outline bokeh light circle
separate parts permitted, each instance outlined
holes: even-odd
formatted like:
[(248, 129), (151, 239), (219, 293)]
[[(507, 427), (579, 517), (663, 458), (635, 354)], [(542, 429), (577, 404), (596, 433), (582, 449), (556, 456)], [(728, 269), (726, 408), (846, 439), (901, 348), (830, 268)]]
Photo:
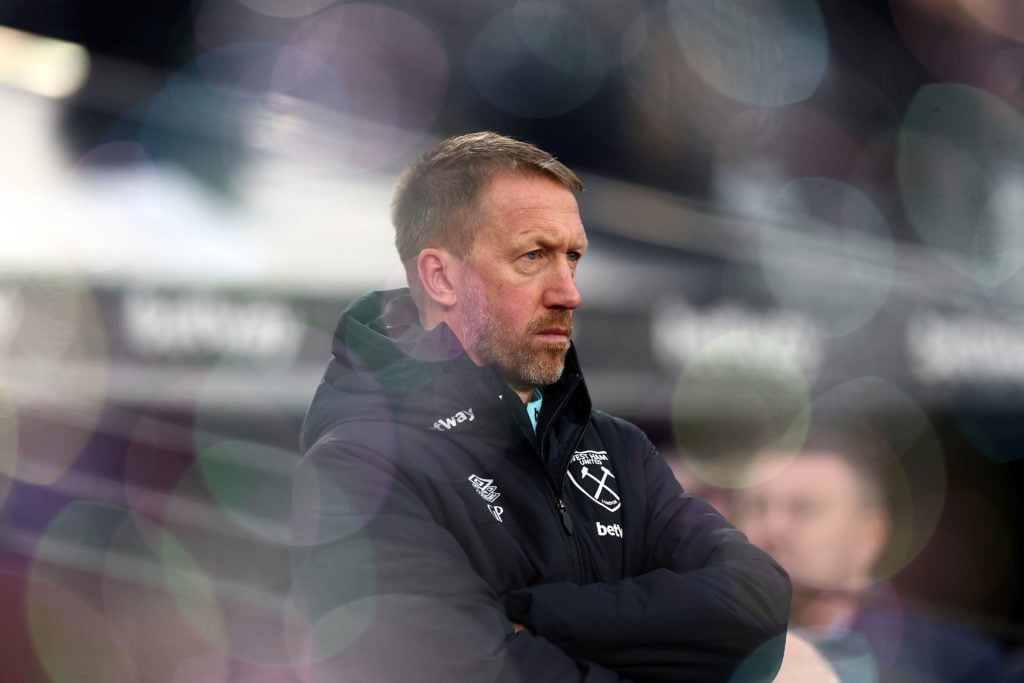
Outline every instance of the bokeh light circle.
[(809, 419), (810, 391), (807, 380), (794, 359), (772, 338), (752, 332), (739, 331), (723, 335), (694, 353), (680, 375), (673, 394), (671, 422), (677, 448), (688, 455), (688, 464), (702, 481), (718, 486), (733, 487), (757, 445), (773, 445), (779, 450), (797, 449), (805, 437)]
[[(170, 417), (167, 406), (153, 405), (140, 415), (131, 434), (125, 456), (123, 477), (124, 499), (133, 516), (161, 525), (165, 518), (165, 513), (180, 479), (193, 463), (192, 432), (190, 426)], [(156, 392), (153, 398), (170, 401), (181, 396), (177, 390), (168, 388), (161, 392)], [(186, 378), (177, 384), (188, 395), (195, 388)]]
[[(372, 625), (375, 614), (373, 599), (352, 600), (350, 596), (373, 596), (377, 591), (376, 561), (373, 547), (367, 535), (355, 524), (355, 529), (346, 535), (329, 534), (334, 539), (296, 554), (295, 567), (291, 577), (289, 614), (297, 615), (291, 620), (305, 619), (309, 628), (289, 631), (289, 646), (294, 662), (315, 662), (327, 660), (343, 651), (365, 633)], [(350, 568), (343, 583), (338, 581), (338, 567)]]
[(13, 483), (17, 471), (18, 457), (18, 431), (16, 407), (13, 402), (9, 399), (6, 387), (0, 375), (0, 506), (1, 508)]
[(184, 544), (172, 535), (165, 532), (160, 534), (158, 554), (163, 580), (181, 616), (196, 634), (223, 651), (229, 650), (227, 626), (220, 597), (217, 592), (216, 577), (205, 569)]
[(131, 657), (101, 605), (102, 601), (95, 591), (97, 579), (103, 577), (112, 542), (126, 518), (125, 510), (113, 506), (83, 501), (73, 501), (58, 513), (39, 536), (28, 572), (28, 589), (26, 595), (26, 616), (38, 659), (55, 683), (93, 678), (97, 680), (134, 681), (139, 679)]
[[(770, 639), (751, 652), (739, 665), (729, 679), (730, 683), (744, 683), (751, 680), (764, 680), (764, 671), (770, 669), (780, 646), (785, 647), (780, 669), (772, 680), (778, 683), (801, 683), (813, 681), (815, 683), (840, 683), (840, 679), (829, 660), (815, 647), (811, 639), (806, 637), (798, 630), (791, 629), (787, 634)], [(858, 677), (848, 680), (867, 681), (872, 679)]]
[(249, 533), (275, 543), (286, 544), (290, 543), (291, 475), (296, 459), (295, 454), (265, 444), (229, 439), (214, 444), (197, 453), (197, 463), (202, 479), (213, 497), (241, 528)]
[(315, 111), (277, 100), (287, 118), (278, 122), (277, 131), (290, 122), (296, 132), (311, 127), (323, 130), (321, 155), (335, 155), (356, 168), (377, 169), (402, 158), (421, 141), (436, 120), (444, 101), (450, 74), (450, 65), (444, 46), (432, 29), (411, 14), (384, 5), (369, 3), (353, 3), (332, 7), (312, 17), (292, 35), (280, 63), (273, 72), (272, 92), (280, 95), (311, 75), (317, 60), (339, 76), (344, 101), (337, 103), (321, 101), (312, 85), (304, 90), (304, 98), (317, 106)]
[(955, 4), (992, 31), (1008, 37), (1019, 43), (1024, 41), (1024, 5), (1018, 2), (1007, 2), (1003, 0), (946, 0), (947, 3)]
[(139, 670), (148, 674), (173, 670), (180, 661), (217, 649), (225, 642), (224, 626), (212, 579), (188, 559), (187, 553), (163, 527), (134, 515), (127, 515), (112, 537), (104, 565), (102, 592), (105, 613), (130, 651)]
[[(443, 596), (389, 592), (353, 600), (325, 615), (321, 622), (331, 626), (316, 634), (319, 645), (316, 670), (320, 681), (348, 680), (376, 680), (399, 681), (435, 680), (460, 671), (464, 680), (493, 681), (507, 678), (506, 649), (492, 635), (503, 625), (499, 620), (505, 617), (492, 614), (489, 624), (482, 625), (480, 620), (466, 615), (464, 605)], [(370, 627), (374, 636), (361, 644), (357, 638)], [(442, 622), (447, 628), (442, 631), (428, 626)], [(404, 645), (398, 649), (381, 644), (397, 642)]]
[(1024, 268), (1024, 239), (1020, 238), (1019, 212), (1024, 201), (1020, 187), (1024, 174), (1024, 118), (999, 99), (983, 91), (955, 84), (935, 84), (922, 87), (906, 110), (899, 136), (897, 178), (903, 206), (916, 232), (937, 256), (984, 287), (995, 287)]
[(336, 0), (237, 0), (255, 12), (271, 17), (280, 18), (292, 18), (311, 15), (333, 4)]
[[(286, 407), (292, 401), (309, 399), (315, 390), (316, 380), (311, 377), (308, 384), (289, 385), (296, 373), (295, 361), (309, 334), (319, 340), (317, 331), (296, 322), (287, 306), (267, 310), (262, 322), (245, 333), (253, 340), (262, 339), (263, 343), (240, 344), (225, 351), (194, 380), (192, 399), (191, 449), (195, 456), (194, 472), (202, 483), (202, 493), (244, 534), (259, 538), (264, 542), (285, 545), (291, 544), (290, 507), (292, 496), (292, 476), (298, 457), (301, 414)], [(245, 405), (248, 413), (256, 417), (255, 424), (241, 436), (233, 426), (232, 415), (239, 405)], [(263, 377), (269, 389), (254, 394), (245, 391), (253, 376)]]
[(63, 586), (48, 581), (30, 579), (25, 597), (27, 617), (34, 648), (38, 659), (52, 683), (71, 683), (75, 681), (92, 680), (113, 683), (131, 683), (140, 679), (129, 654), (114, 632), (105, 615), (86, 599)]
[(709, 3), (698, 0), (669, 0), (667, 6), (670, 21), (686, 60), (707, 84), (722, 94), (744, 103), (762, 106), (781, 106), (806, 99), (816, 92), (828, 69), (828, 42), (823, 15), (815, 0), (744, 0), (739, 2)]
[(887, 221), (871, 200), (857, 189), (836, 180), (820, 177), (791, 180), (776, 195), (769, 211), (771, 222), (760, 230), (759, 255), (767, 284), (781, 305), (811, 314), (824, 333), (833, 336), (842, 336), (859, 329), (871, 319), (888, 299), (894, 271), (895, 255)]
[[(1014, 0), (892, 0), (889, 4), (889, 12), (901, 42), (928, 71), (934, 75), (934, 80), (952, 83), (966, 83), (982, 87), (992, 86), (988, 72), (1001, 50), (1007, 46), (1017, 46), (1024, 37), (1024, 7)], [(1004, 91), (1011, 101), (1017, 97), (1013, 90), (1019, 90), (1019, 82), (1012, 91)]]
[(203, 480), (199, 465), (195, 464), (181, 476), (164, 513), (165, 534), (160, 538), (159, 554), (167, 576), (168, 586), (186, 620), (213, 645), (232, 658), (259, 665), (284, 666), (291, 662), (287, 641), (286, 596), (290, 572), (290, 548), (254, 535), (242, 526), (212, 497)]
[(645, 17), (637, 19), (626, 34), (629, 41), (629, 57), (623, 61), (624, 82), (630, 99), (626, 132), (633, 143), (642, 145), (643, 152), (656, 158), (669, 157), (681, 145), (687, 149), (697, 140), (713, 137), (723, 124), (731, 119), (743, 105), (719, 93), (708, 85), (685, 63), (680, 46), (662, 7), (651, 7)]
[(885, 579), (897, 573), (916, 557), (933, 536), (945, 505), (947, 477), (945, 455), (935, 430), (923, 409), (904, 392), (889, 382), (877, 377), (865, 377), (849, 381), (815, 398), (812, 409), (815, 415), (839, 420), (856, 432), (871, 435), (883, 448), (875, 455), (879, 460), (877, 466), (887, 490), (891, 523), (889, 543), (875, 572), (876, 578)]
[(577, 108), (593, 97), (604, 82), (608, 60), (605, 48), (584, 18), (560, 6), (528, 2), (518, 4), (492, 18), (474, 38), (467, 60), (469, 80), (486, 100), (503, 111), (526, 118), (542, 118), (564, 114)]
[(12, 294), (17, 324), (8, 337), (7, 349), (8, 363), (0, 365), (0, 407), (4, 444), (15, 450), (5, 454), (1, 473), (27, 483), (49, 485), (64, 474), (84, 449), (102, 413), (108, 390), (110, 365), (107, 331), (94, 292), (75, 276), (26, 279)]

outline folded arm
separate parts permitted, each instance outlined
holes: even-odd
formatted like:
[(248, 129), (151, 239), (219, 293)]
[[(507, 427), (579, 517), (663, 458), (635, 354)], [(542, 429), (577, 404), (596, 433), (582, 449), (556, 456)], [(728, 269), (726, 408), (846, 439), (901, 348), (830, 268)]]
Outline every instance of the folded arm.
[(434, 522), (430, 513), (388, 461), (360, 448), (335, 442), (315, 445), (300, 463), (294, 483), (293, 524), (298, 549), (293, 573), (296, 599), (312, 627), (313, 655), (322, 673), (344, 675), (338, 680), (409, 681), (585, 681), (593, 683), (622, 680), (604, 667), (571, 657), (544, 638), (514, 628), (500, 600), (474, 570), (452, 534)]
[(509, 616), (563, 648), (570, 656), (591, 659), (625, 676), (644, 681), (718, 680), (772, 680), (782, 656), (791, 592), (788, 577), (770, 557), (754, 546), (709, 505), (683, 491), (652, 445), (644, 461), (644, 481), (648, 503), (644, 549), (647, 563), (642, 574), (613, 583), (581, 585), (566, 583), (541, 584), (506, 595)]

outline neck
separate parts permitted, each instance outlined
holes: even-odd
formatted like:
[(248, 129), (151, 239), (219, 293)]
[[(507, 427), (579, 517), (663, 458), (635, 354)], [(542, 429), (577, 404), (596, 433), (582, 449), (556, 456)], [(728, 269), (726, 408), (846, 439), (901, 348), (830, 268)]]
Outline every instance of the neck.
[(533, 399), (535, 388), (531, 387), (526, 389), (512, 388), (515, 392), (520, 398), (524, 405), (529, 403)]

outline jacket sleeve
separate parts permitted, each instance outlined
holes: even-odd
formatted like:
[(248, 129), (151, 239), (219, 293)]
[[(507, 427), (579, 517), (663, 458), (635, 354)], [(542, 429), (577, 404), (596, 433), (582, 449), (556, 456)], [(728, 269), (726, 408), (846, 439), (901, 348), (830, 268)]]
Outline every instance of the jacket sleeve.
[(296, 548), (293, 564), (293, 595), (307, 626), (308, 656), (321, 680), (356, 681), (515, 681), (544, 682), (581, 681), (599, 683), (623, 680), (610, 670), (582, 659), (576, 660), (545, 639), (526, 632), (515, 634), (501, 601), (475, 571), (454, 537), (434, 521), (430, 512), (391, 463), (356, 446), (337, 443), (317, 443), (299, 463), (293, 486), (293, 535)]
[(645, 564), (637, 576), (612, 583), (577, 585), (569, 583), (542, 584), (511, 593), (506, 599), (509, 615), (564, 649), (570, 656), (589, 658), (637, 681), (770, 681), (777, 672), (783, 653), (791, 591), (788, 575), (766, 554), (754, 546), (709, 505), (683, 491), (660, 455), (648, 441), (643, 466), (643, 480), (648, 502), (643, 550)]

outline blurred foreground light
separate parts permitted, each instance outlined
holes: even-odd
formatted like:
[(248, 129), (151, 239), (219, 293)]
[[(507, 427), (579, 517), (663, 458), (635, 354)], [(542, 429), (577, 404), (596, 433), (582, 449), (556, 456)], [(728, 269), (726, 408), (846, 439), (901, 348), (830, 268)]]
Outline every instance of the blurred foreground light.
[(69, 683), (76, 681), (92, 680), (113, 683), (128, 683), (139, 679), (129, 654), (114, 632), (105, 616), (82, 597), (67, 589), (52, 582), (34, 579), (29, 584), (26, 599), (26, 611), (34, 648), (37, 656), (52, 683)]
[(336, 0), (239, 0), (239, 2), (254, 11), (271, 17), (284, 18), (291, 18), (309, 15), (321, 10), (334, 3)]
[(990, 30), (1018, 41), (1024, 41), (1024, 3), (1005, 0), (945, 0), (945, 3), (931, 0), (933, 5), (952, 4), (956, 5)]
[(15, 406), (8, 395), (4, 383), (0, 380), (0, 506), (2, 506), (10, 489), (17, 472), (18, 460), (18, 434), (17, 415)]
[(469, 78), (486, 100), (503, 111), (526, 118), (543, 118), (563, 114), (578, 108), (594, 96), (604, 80), (608, 62), (607, 51), (584, 18), (561, 7), (540, 3), (522, 3), (494, 17), (475, 38), (468, 57)]
[(677, 447), (690, 455), (689, 464), (702, 480), (720, 486), (732, 487), (746, 465), (752, 452), (760, 445), (783, 450), (798, 449), (805, 439), (810, 417), (810, 391), (807, 379), (788, 350), (768, 335), (749, 331), (735, 331), (714, 339), (695, 352), (679, 377), (673, 396), (671, 420)]
[(110, 366), (109, 341), (99, 305), (92, 290), (75, 276), (70, 275), (60, 279), (36, 278), (2, 290), (15, 323), (5, 332), (0, 324), (0, 445), (17, 449), (2, 457), (0, 473), (28, 483), (48, 485), (60, 478), (83, 451), (101, 418), (108, 391)]
[[(113, 537), (106, 558), (102, 580), (103, 611), (115, 629), (120, 640), (129, 650), (138, 670), (147, 676), (174, 669), (180, 661), (216, 648), (211, 643), (224, 644), (223, 629), (216, 600), (208, 586), (209, 580), (194, 567), (168, 566), (168, 562), (183, 554), (165, 529), (135, 515), (126, 514)], [(191, 571), (189, 576), (172, 578), (175, 571)], [(183, 594), (173, 593), (174, 588), (190, 591)], [(159, 641), (160, 647), (151, 646)]]
[(771, 208), (773, 223), (765, 222), (760, 232), (760, 257), (768, 286), (781, 305), (805, 312), (818, 322), (826, 335), (843, 336), (859, 329), (869, 322), (888, 299), (894, 271), (895, 256), (888, 224), (881, 212), (867, 196), (855, 188), (839, 181), (821, 177), (798, 178), (786, 184), (777, 194)]
[(55, 98), (65, 97), (76, 91), (84, 82), (89, 70), (89, 55), (84, 47), (74, 43), (36, 35), (0, 26), (0, 84), (16, 87), (41, 96)]
[(932, 84), (921, 89), (907, 109), (899, 135), (898, 166), (899, 187), (904, 208), (919, 236), (940, 258), (984, 287), (994, 288), (1024, 269), (1024, 239), (1020, 230), (1020, 217), (1024, 207), (1024, 118), (1001, 100), (982, 90), (955, 84)]
[(814, 0), (748, 0), (726, 3), (710, 3), (693, 0), (670, 0), (667, 6), (676, 36), (688, 63), (709, 85), (724, 95), (745, 103), (763, 106), (776, 106), (794, 103), (810, 97), (822, 82), (828, 67), (828, 43), (823, 14)]
[(287, 544), (290, 539), (289, 516), (291, 500), (291, 486), (290, 473), (296, 460), (294, 455), (268, 445), (247, 441), (225, 440), (214, 444), (198, 452), (197, 459), (200, 475), (213, 497), (235, 522), (250, 534), (276, 543)]
[(863, 377), (846, 382), (815, 398), (811, 409), (817, 415), (842, 419), (852, 432), (871, 436), (879, 447), (873, 455), (887, 492), (891, 526), (888, 546), (875, 570), (875, 578), (887, 579), (905, 568), (921, 551), (933, 537), (946, 504), (947, 474), (945, 455), (935, 430), (923, 409), (901, 389), (880, 377)]
[(278, 146), (298, 145), (300, 156), (313, 161), (342, 162), (360, 169), (377, 169), (402, 158), (421, 141), (437, 118), (445, 98), (450, 72), (449, 56), (434, 30), (415, 16), (387, 6), (369, 3), (338, 4), (308, 19), (290, 38), (287, 49), (282, 51), (269, 76), (270, 127), (278, 139)]
[[(126, 517), (125, 511), (117, 507), (84, 501), (72, 501), (53, 519), (39, 538), (28, 574), (29, 584), (26, 600), (26, 614), (36, 654), (53, 683), (63, 683), (76, 680), (129, 681), (138, 680), (129, 655), (105, 613), (95, 606), (94, 593), (95, 578), (105, 575), (110, 547)], [(118, 564), (121, 579), (137, 577), (138, 564), (131, 562)]]
[(889, 9), (895, 25), (904, 43), (914, 54), (916, 58), (941, 80), (979, 84), (984, 84), (985, 72), (994, 54), (1011, 41), (1024, 42), (1024, 4), (1016, 0), (891, 0)]
[[(168, 590), (175, 600), (179, 612), (193, 631), (233, 659), (259, 665), (286, 666), (292, 661), (291, 636), (293, 629), (302, 629), (305, 622), (296, 623), (291, 617), (283, 591), (290, 581), (289, 547), (268, 542), (250, 532), (209, 492), (198, 461), (180, 477), (165, 511), (166, 532), (160, 537), (158, 551)], [(230, 489), (231, 483), (220, 480), (217, 484), (222, 495), (245, 500), (245, 493)], [(222, 469), (212, 473), (211, 480), (224, 473)], [(251, 484), (255, 478), (247, 475), (245, 483)], [(276, 500), (273, 505), (279, 508), (282, 504)], [(151, 546), (153, 538), (144, 538)]]
[(160, 533), (159, 559), (166, 588), (174, 600), (180, 615), (194, 632), (222, 651), (228, 650), (228, 637), (220, 597), (217, 593), (214, 578), (177, 538), (168, 533)]

